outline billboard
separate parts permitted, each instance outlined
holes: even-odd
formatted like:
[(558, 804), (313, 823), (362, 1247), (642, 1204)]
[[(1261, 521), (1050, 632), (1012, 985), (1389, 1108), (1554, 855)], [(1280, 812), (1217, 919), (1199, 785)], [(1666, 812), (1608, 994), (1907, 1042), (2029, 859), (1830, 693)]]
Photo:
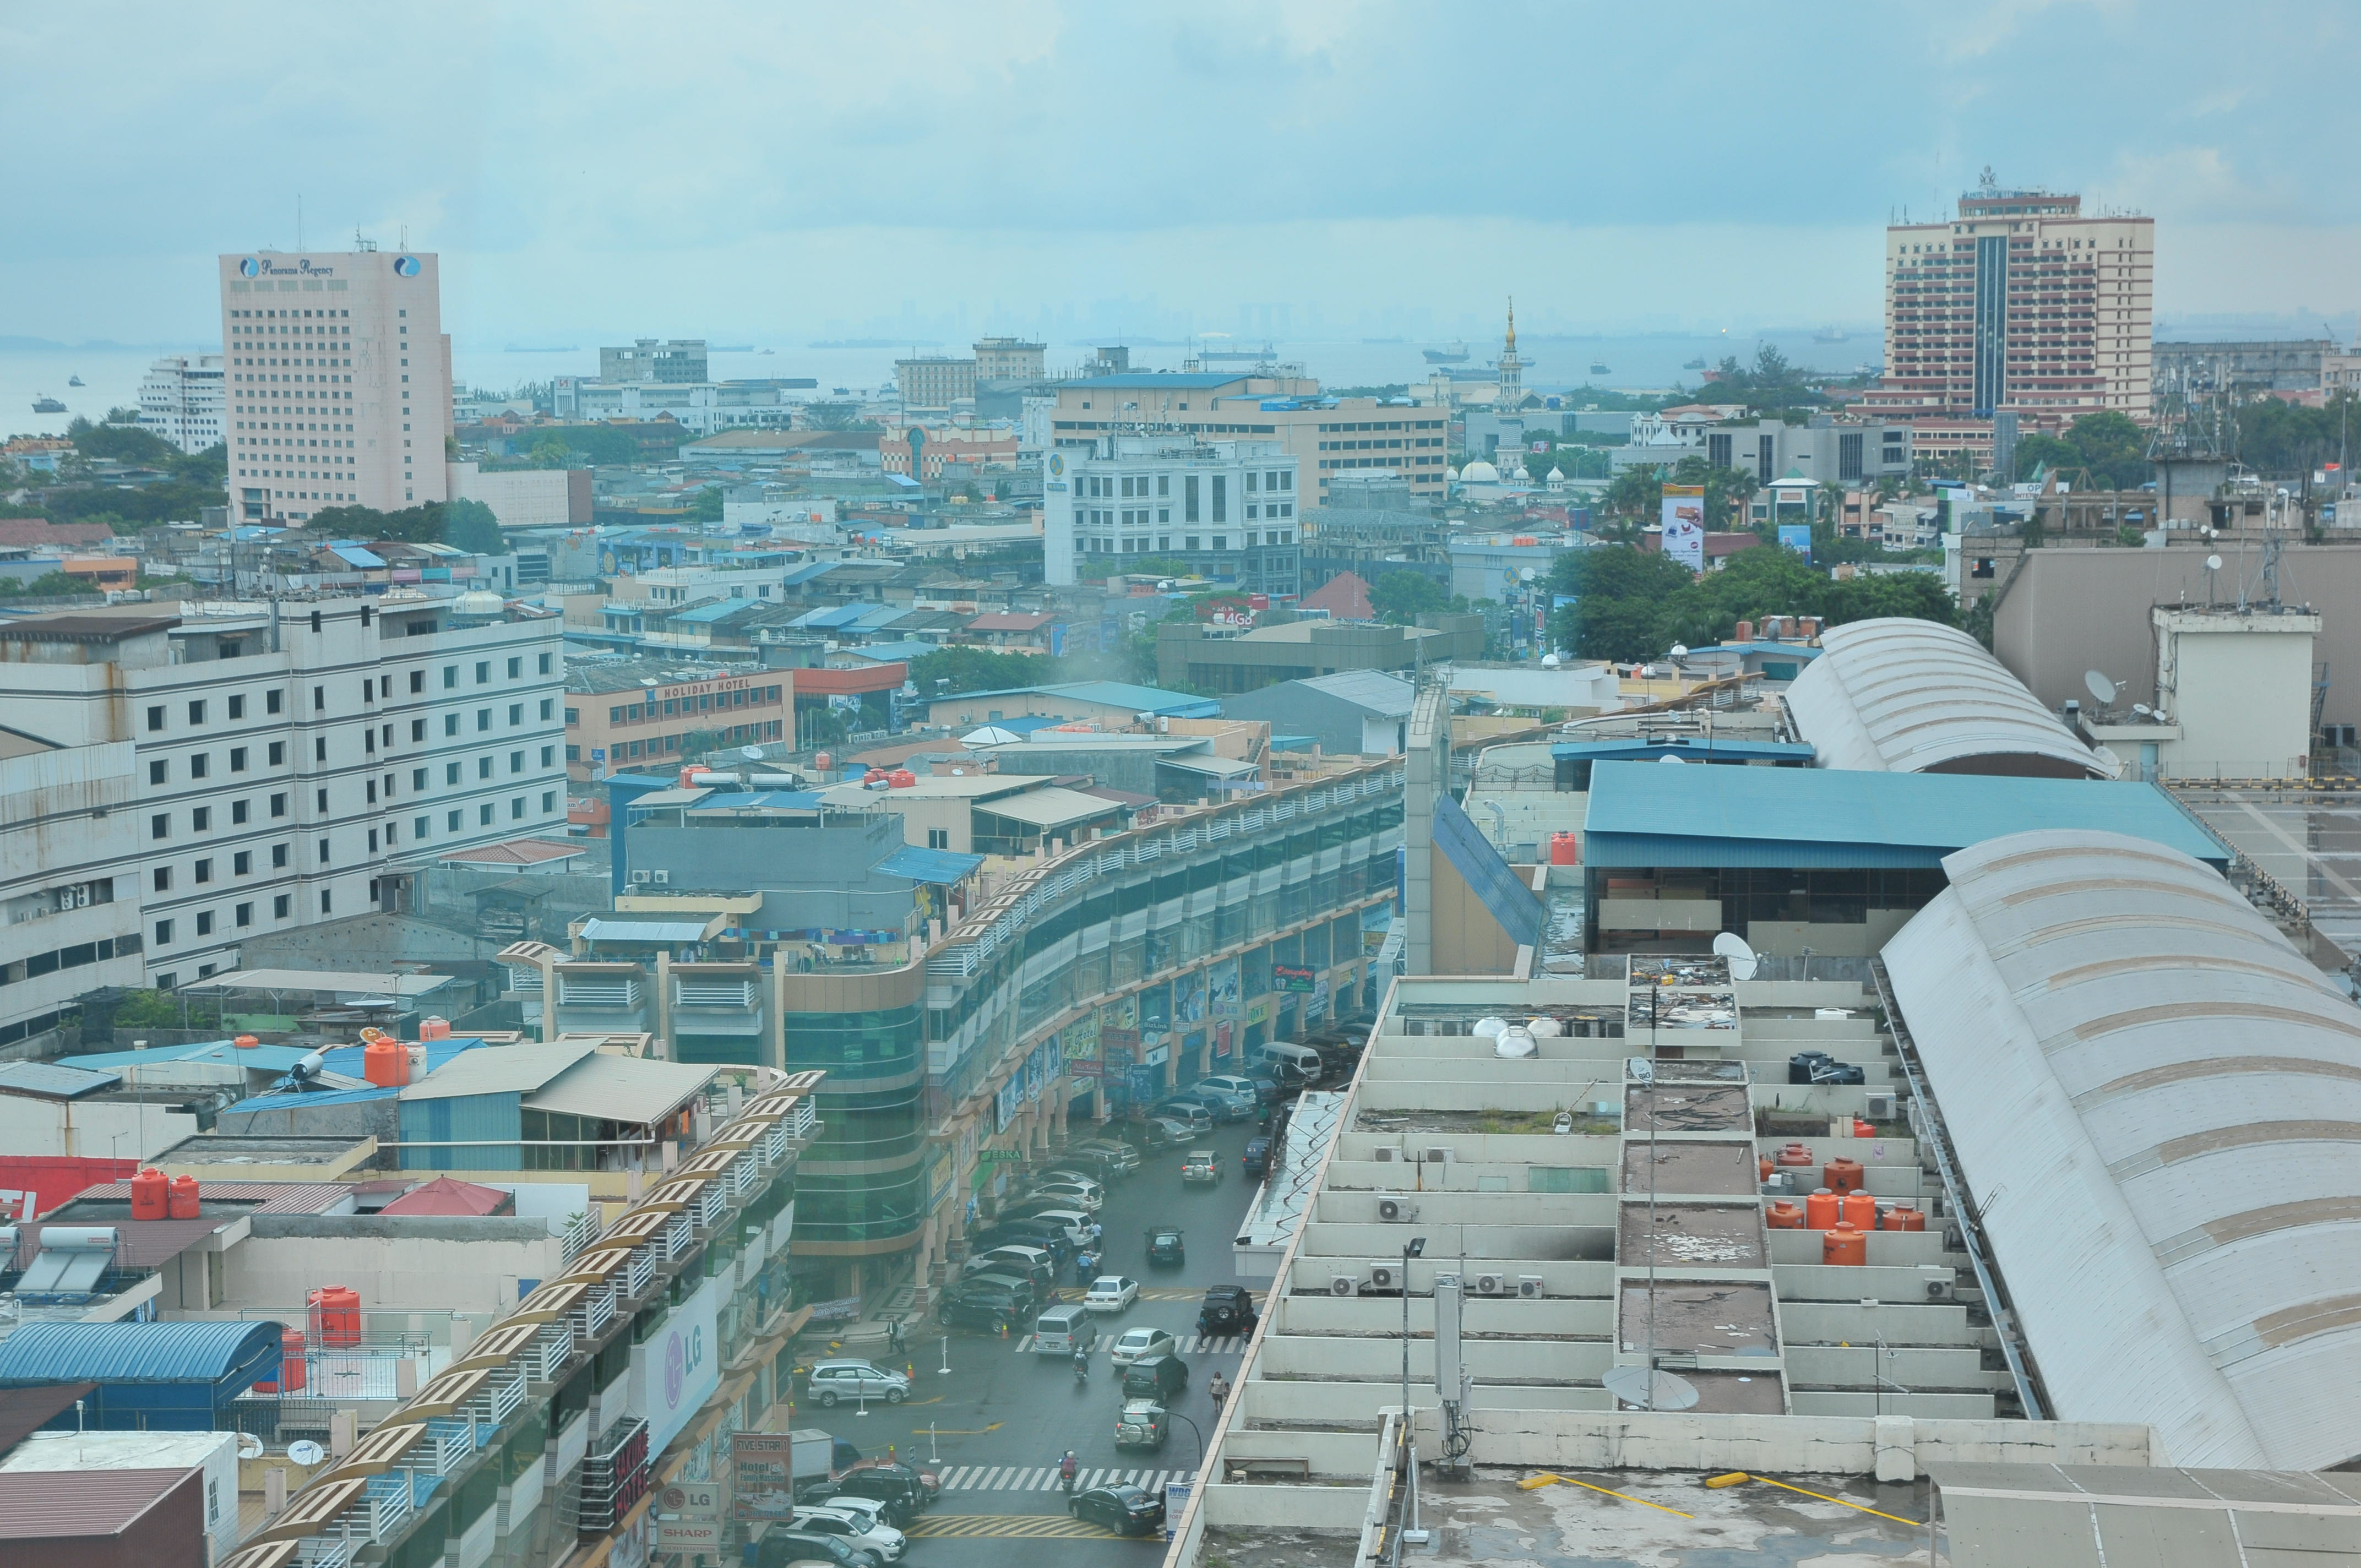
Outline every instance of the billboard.
[(1799, 553), (1807, 563), (1811, 557), (1811, 528), (1809, 524), (1782, 523), (1776, 529), (1780, 546)]
[(1664, 485), (1662, 491), (1662, 553), (1697, 572), (1704, 570), (1705, 495), (1704, 487)]
[(683, 1429), (719, 1384), (717, 1309), (729, 1280), (725, 1276), (709, 1278), (687, 1301), (674, 1309), (651, 1340), (632, 1348), (632, 1367), (636, 1409), (649, 1423), (649, 1453), (657, 1454)]

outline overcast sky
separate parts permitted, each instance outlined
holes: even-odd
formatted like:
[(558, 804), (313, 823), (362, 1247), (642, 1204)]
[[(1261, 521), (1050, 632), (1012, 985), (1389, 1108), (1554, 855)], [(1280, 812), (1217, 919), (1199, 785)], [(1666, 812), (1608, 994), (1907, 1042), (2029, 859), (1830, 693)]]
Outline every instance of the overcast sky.
[(1881, 4), (1873, 6), (1319, 4), (642, 5), (133, 5), (0, 0), (0, 144), (12, 153), (0, 242), (0, 334), (170, 342), (217, 337), (213, 255), (295, 245), (298, 194), (312, 249), (348, 248), (354, 231), (442, 254), (446, 325), (478, 340), (575, 342), (620, 332), (794, 337), (973, 330), (1443, 334), (1493, 323), (1507, 293), (1535, 332), (1871, 323), (1879, 315), (1879, 229), (1891, 214), (1940, 211), (1982, 169), (2157, 216), (2162, 313), (2348, 312), (2361, 300), (2361, 97), (2352, 91), (2361, 7), (2341, 4)]

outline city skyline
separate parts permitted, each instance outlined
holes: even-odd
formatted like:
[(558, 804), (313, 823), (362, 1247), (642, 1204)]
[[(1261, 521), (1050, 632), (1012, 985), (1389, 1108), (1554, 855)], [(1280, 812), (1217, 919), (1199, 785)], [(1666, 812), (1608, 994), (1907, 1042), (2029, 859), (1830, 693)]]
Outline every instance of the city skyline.
[[(2005, 183), (2067, 190), (2158, 219), (2159, 314), (2345, 313), (2361, 188), (2309, 168), (2305, 148), (2349, 140), (2355, 111), (2333, 82), (2356, 30), (2342, 14), (2264, 5), (2207, 54), (2221, 82), (2271, 81), (2270, 93), (2191, 79), (2191, 5), (2014, 5), (1884, 13), (1876, 42), (1838, 58), (1819, 37), (1735, 22), (1663, 71), (1600, 71), (1600, 59), (1642, 60), (1656, 39), (1644, 18), (1501, 7), (1482, 20), (1402, 4), (1129, 18), (1048, 4), (979, 16), (945, 11), (895, 37), (890, 71), (842, 68), (884, 56), (858, 23), (713, 11), (668, 34), (629, 11), (591, 8), (554, 38), (496, 17), (463, 52), (433, 50), (434, 26), (380, 38), (363, 16), (318, 18), (299, 40), (263, 27), (162, 17), (101, 58), (73, 47), (87, 16), (11, 16), (0, 126), (60, 151), (24, 172), (19, 209), (51, 215), (0, 240), (1, 336), (194, 341), (210, 313), (205, 258), (242, 248), (347, 250), (355, 230), (445, 257), (447, 321), (456, 337), (528, 342), (619, 329), (861, 336), (1038, 331), (1464, 336), (1515, 291), (1531, 334), (1872, 323), (1880, 314), (1879, 236), (1887, 220), (1943, 210), (1989, 163)], [(649, 88), (687, 85), (662, 137), (584, 87), (623, 57)], [(1126, 79), (1146, 108), (1122, 135), (1089, 132), (1096, 83)], [(185, 170), (151, 156), (166, 141), (247, 150)], [(105, 126), (60, 140), (79, 102), (119, 105)], [(341, 62), (329, 82), (284, 67), (320, 49)], [(236, 99), (212, 91), (225, 71), (269, 83)]]

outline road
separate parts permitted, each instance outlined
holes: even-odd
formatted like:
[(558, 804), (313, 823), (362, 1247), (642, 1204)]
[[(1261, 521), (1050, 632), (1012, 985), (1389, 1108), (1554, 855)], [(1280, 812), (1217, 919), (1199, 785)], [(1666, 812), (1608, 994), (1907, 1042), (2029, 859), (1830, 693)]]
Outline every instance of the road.
[[(1147, 1563), (1161, 1548), (1161, 1536), (1123, 1543), (1068, 1518), (1055, 1467), (1068, 1447), (1078, 1454), (1084, 1483), (1121, 1478), (1145, 1485), (1188, 1478), (1198, 1464), (1198, 1440), (1181, 1420), (1161, 1451), (1118, 1451), (1112, 1441), (1120, 1378), (1105, 1350), (1126, 1329), (1150, 1324), (1173, 1333), (1190, 1370), (1190, 1387), (1168, 1407), (1208, 1431), (1213, 1409), (1205, 1385), (1215, 1370), (1235, 1379), (1243, 1340), (1196, 1341), (1196, 1311), (1206, 1286), (1239, 1283), (1229, 1245), (1257, 1185), (1239, 1169), (1239, 1155), (1257, 1127), (1250, 1120), (1221, 1127), (1195, 1146), (1218, 1150), (1226, 1174), (1218, 1188), (1184, 1187), (1178, 1178), (1183, 1150), (1154, 1153), (1133, 1176), (1112, 1186), (1099, 1219), (1105, 1228), (1104, 1272), (1141, 1279), (1143, 1298), (1125, 1312), (1099, 1317), (1100, 1342), (1088, 1384), (1076, 1385), (1070, 1357), (1031, 1354), (1021, 1326), (1005, 1340), (973, 1331), (944, 1332), (930, 1322), (908, 1345), (917, 1378), (911, 1401), (897, 1409), (873, 1406), (869, 1412), (798, 1410), (798, 1426), (818, 1425), (873, 1453), (893, 1446), (945, 1474), (945, 1495), (915, 1526), (908, 1565), (955, 1553), (962, 1568), (1075, 1568), (1114, 1561)], [(1182, 1268), (1148, 1270), (1143, 1232), (1155, 1223), (1180, 1224), (1189, 1255)], [(938, 1537), (962, 1537), (956, 1548), (930, 1544)]]

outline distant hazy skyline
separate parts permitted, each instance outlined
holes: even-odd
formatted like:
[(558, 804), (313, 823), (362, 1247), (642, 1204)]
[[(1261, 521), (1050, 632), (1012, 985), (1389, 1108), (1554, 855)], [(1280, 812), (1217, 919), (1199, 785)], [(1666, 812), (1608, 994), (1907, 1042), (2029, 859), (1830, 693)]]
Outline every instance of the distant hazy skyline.
[(217, 335), (211, 258), (243, 248), (295, 249), (297, 197), (312, 249), (348, 249), (354, 231), (442, 255), (446, 324), (478, 346), (621, 335), (964, 337), (975, 334), (1492, 336), (1510, 293), (1528, 331), (1620, 332), (1874, 323), (1880, 312), (1880, 229), (1892, 214), (1941, 213), (1988, 163), (2003, 183), (2065, 189), (2158, 217), (2159, 315), (2351, 311), (2361, 302), (2361, 109), (2349, 87), (2361, 8), (2322, 5), (1898, 4), (1866, 9), (1202, 3), (1179, 7), (1050, 4), (867, 8), (764, 5), (166, 7), (0, 2), (0, 142), (16, 151), (0, 243), (0, 335), (199, 342)]

